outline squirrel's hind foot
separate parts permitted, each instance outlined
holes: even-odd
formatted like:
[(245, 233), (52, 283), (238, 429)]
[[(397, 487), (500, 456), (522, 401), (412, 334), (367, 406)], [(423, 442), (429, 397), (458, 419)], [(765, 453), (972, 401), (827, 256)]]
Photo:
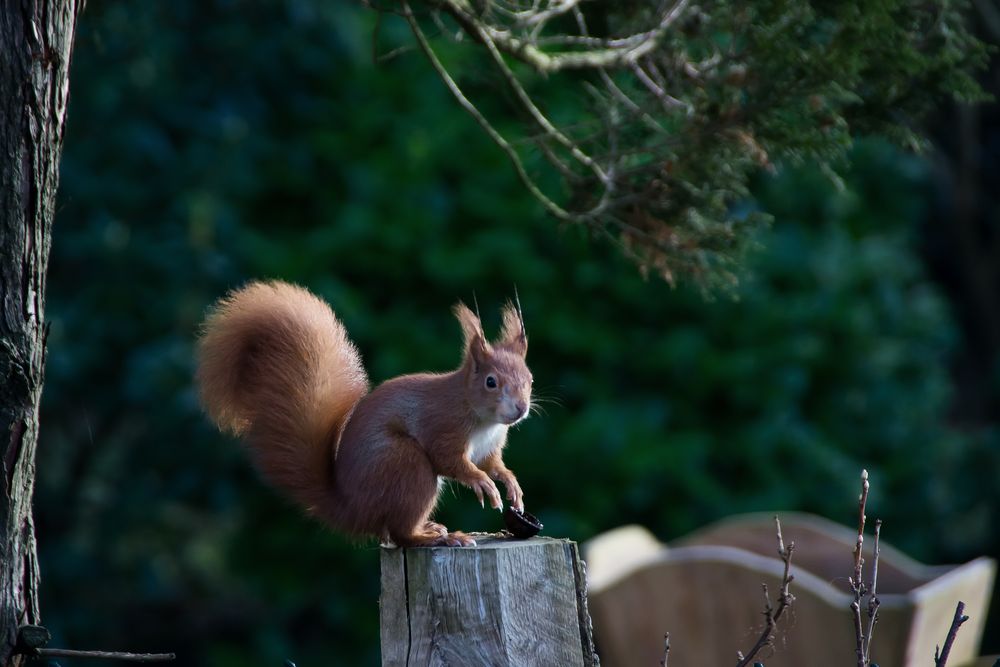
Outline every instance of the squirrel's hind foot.
[(454, 531), (444, 535), (445, 545), (448, 546), (458, 547), (471, 546), (476, 546), (476, 541), (469, 535), (459, 531)]
[[(394, 538), (393, 542), (400, 547), (426, 547), (443, 546), (454, 547), (475, 546), (476, 542), (472, 537), (465, 533), (458, 531), (448, 532), (444, 525), (427, 522), (420, 531), (402, 538)], [(430, 527), (431, 523), (435, 528)]]
[(439, 536), (444, 537), (448, 535), (448, 531), (447, 527), (442, 524), (432, 521), (427, 521), (423, 526), (423, 532), (433, 532), (438, 534)]

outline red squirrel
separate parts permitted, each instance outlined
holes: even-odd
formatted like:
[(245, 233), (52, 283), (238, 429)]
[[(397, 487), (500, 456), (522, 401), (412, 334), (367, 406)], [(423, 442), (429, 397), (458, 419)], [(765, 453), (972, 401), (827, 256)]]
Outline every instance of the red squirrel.
[(519, 305), (505, 305), (501, 337), (493, 343), (486, 340), (479, 317), (460, 301), (453, 309), (465, 336), (462, 365), (449, 373), (424, 373), (394, 377), (371, 390), (358, 351), (328, 304), (304, 288), (278, 281), (252, 283), (221, 298), (207, 313), (197, 351), (197, 382), (203, 408), (220, 429), (241, 436), (263, 478), (323, 522), (346, 534), (375, 536), (399, 546), (469, 546), (476, 542), (463, 532), (452, 532), (431, 520), (442, 476), (471, 487), (482, 505), (485, 497), (496, 510), (503, 506), (495, 480), (503, 482), (513, 508), (523, 512), (523, 493), (514, 475), (501, 461), (509, 427), (526, 418), (530, 405), (532, 377), (526, 363), (527, 337)]

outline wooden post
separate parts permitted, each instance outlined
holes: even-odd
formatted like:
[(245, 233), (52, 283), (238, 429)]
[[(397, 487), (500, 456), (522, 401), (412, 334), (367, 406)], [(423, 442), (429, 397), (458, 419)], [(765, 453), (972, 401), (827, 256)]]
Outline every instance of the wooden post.
[(574, 541), (537, 537), (526, 541), (477, 536), (478, 546), (469, 548), (382, 548), (381, 553), (381, 641), (383, 666), (421, 667), (427, 665), (453, 665), (597, 667), (599, 663), (594, 650), (586, 598), (586, 572)]

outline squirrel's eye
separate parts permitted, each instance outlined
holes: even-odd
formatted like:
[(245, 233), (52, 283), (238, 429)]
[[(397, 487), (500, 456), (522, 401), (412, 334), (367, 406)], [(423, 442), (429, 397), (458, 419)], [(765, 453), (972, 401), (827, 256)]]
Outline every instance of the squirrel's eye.
[(488, 375), (485, 381), (485, 384), (488, 389), (495, 389), (497, 386), (497, 379), (492, 375)]

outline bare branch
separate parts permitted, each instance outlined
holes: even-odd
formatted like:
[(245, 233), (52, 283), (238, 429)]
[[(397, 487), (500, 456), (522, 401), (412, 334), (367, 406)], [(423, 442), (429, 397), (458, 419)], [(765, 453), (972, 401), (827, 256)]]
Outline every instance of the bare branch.
[(952, 623), (951, 625), (943, 647), (940, 651), (935, 650), (935, 667), (945, 667), (953, 644), (957, 636), (960, 626), (970, 618), (964, 614), (965, 603), (960, 600), (957, 604)]
[[(605, 69), (599, 69), (599, 75), (605, 85), (612, 95), (622, 103), (631, 111), (640, 117), (647, 126), (654, 130), (662, 133), (666, 132), (662, 125), (658, 122), (648, 113), (622, 91)], [(578, 26), (582, 35), (589, 36), (589, 31), (587, 27), (585, 17), (578, 7), (574, 7), (573, 12)]]
[(858, 532), (858, 536), (854, 553), (854, 568), (853, 585), (856, 590), (860, 590), (864, 587), (861, 580), (863, 563), (862, 552), (864, 538), (863, 536), (866, 519), (865, 511), (869, 487), (868, 474), (867, 470), (863, 470), (861, 475), (862, 483), (862, 489), (859, 499)]
[(143, 654), (124, 652), (87, 651), (52, 648), (40, 648), (34, 650), (34, 655), (41, 657), (54, 657), (106, 659), (136, 662), (156, 662), (171, 661), (176, 659), (176, 655), (172, 653), (150, 654)]
[(560, 219), (571, 220), (575, 217), (546, 196), (528, 174), (518, 153), (510, 144), (489, 122), (473, 103), (468, 99), (440, 61), (417, 22), (408, 2), (404, 0), (402, 4), (403, 14), (416, 38), (421, 49), (457, 101), (477, 122), (490, 137), (508, 156), (514, 166), (519, 178), (532, 195), (536, 197), (551, 214)]
[(668, 94), (663, 87), (653, 80), (647, 72), (637, 63), (632, 63), (630, 66), (634, 74), (660, 101), (666, 110), (678, 107), (688, 107), (684, 102)]
[[(456, 100), (471, 115), (490, 137), (508, 156), (522, 182), (531, 194), (554, 216), (565, 221), (587, 224), (598, 231), (604, 231), (604, 227), (598, 221), (599, 216), (605, 211), (611, 200), (613, 185), (610, 179), (604, 178), (605, 188), (598, 202), (589, 210), (578, 212), (569, 212), (546, 195), (529, 175), (519, 154), (516, 150), (465, 95), (437, 56), (420, 26), (408, 2), (403, 0), (402, 5), (402, 14), (408, 23), (421, 49)], [(560, 134), (555, 128), (550, 126), (555, 134), (549, 133), (554, 138)]]
[(572, 170), (555, 152), (549, 145), (545, 137), (534, 137), (533, 140), (535, 144), (542, 152), (546, 158), (560, 173), (569, 183), (580, 179), (579, 175)]
[(592, 170), (601, 182), (607, 184), (608, 180), (607, 176), (601, 168), (572, 141), (556, 128), (540, 110), (524, 89), (512, 71), (507, 65), (492, 38), (480, 27), (476, 25), (476, 35), (481, 39), (509, 85), (514, 92), (521, 104), (535, 120), (541, 128), (560, 144), (569, 150), (573, 157)]
[(620, 45), (586, 51), (570, 51), (551, 54), (539, 48), (533, 38), (515, 36), (510, 30), (497, 28), (487, 25), (475, 16), (466, 0), (438, 0), (438, 5), (455, 18), (463, 28), (473, 34), (481, 31), (488, 35), (500, 50), (530, 65), (543, 74), (548, 74), (564, 70), (615, 68), (628, 66), (649, 54), (658, 46), (660, 38), (682, 14), (690, 0), (679, 0), (670, 11), (664, 14), (659, 24), (651, 30), (611, 42)]
[(874, 545), (872, 578), (868, 604), (868, 628), (865, 646), (865, 665), (870, 665), (871, 645), (874, 627), (877, 621), (880, 602), (877, 596), (878, 565), (880, 552), (879, 549), (879, 542), (881, 523), (881, 519), (876, 519), (874, 537)]
[(564, 46), (598, 47), (599, 48), (612, 48), (613, 44), (619, 40), (615, 40), (583, 35), (575, 35), (557, 34), (555, 35), (541, 36), (536, 40), (536, 44), (540, 47), (553, 45)]
[(599, 75), (612, 95), (628, 108), (631, 112), (639, 116), (646, 125), (655, 131), (662, 133), (666, 133), (665, 128), (620, 89), (608, 73), (604, 70), (600, 70)]
[(773, 645), (774, 636), (777, 623), (786, 609), (791, 606), (795, 598), (789, 591), (789, 587), (794, 578), (790, 573), (790, 565), (795, 542), (788, 542), (787, 549), (783, 539), (779, 517), (775, 516), (776, 532), (778, 547), (778, 553), (784, 564), (784, 568), (777, 608), (773, 608), (768, 593), (766, 584), (762, 584), (765, 600), (765, 627), (757, 641), (747, 654), (738, 653), (737, 667), (745, 667), (749, 665), (758, 652), (766, 646)]
[(858, 667), (867, 667), (864, 648), (865, 642), (864, 631), (860, 608), (860, 604), (856, 600), (851, 603), (850, 607), (854, 621), (856, 641), (856, 647), (857, 663)]
[[(863, 554), (864, 532), (866, 521), (866, 507), (870, 485), (867, 470), (863, 470), (861, 475), (862, 487), (858, 503), (858, 536), (853, 555), (854, 570), (849, 582), (854, 596), (850, 606), (854, 625), (856, 644), (856, 657), (858, 667), (868, 667), (871, 663), (871, 645), (875, 626), (877, 622), (880, 603), (877, 593), (880, 531), (882, 523), (878, 518), (875, 523), (871, 587), (866, 587), (863, 578)], [(866, 629), (862, 617), (862, 599), (868, 594), (867, 609), (868, 620)]]
[(130, 661), (135, 662), (149, 662), (170, 661), (176, 658), (175, 653), (141, 653), (62, 649), (63, 648), (46, 648), (46, 644), (51, 640), (51, 634), (44, 626), (32, 624), (25, 624), (18, 628), (15, 653), (32, 657), (52, 657), (91, 658)]
[(664, 634), (664, 651), (663, 658), (661, 661), (661, 667), (669, 667), (670, 638), (670, 632)]
[(853, 576), (848, 579), (854, 595), (850, 607), (854, 623), (856, 646), (857, 667), (867, 667), (868, 662), (867, 657), (866, 640), (862, 618), (861, 605), (866, 589), (862, 579), (864, 530), (866, 519), (866, 506), (869, 489), (868, 470), (862, 470), (861, 478), (862, 482), (862, 489), (859, 496), (858, 511), (858, 534), (853, 556), (854, 560)]
[(543, 24), (552, 19), (568, 12), (576, 8), (580, 0), (556, 0), (550, 4), (548, 9), (541, 11), (530, 11), (523, 19), (524, 25), (530, 26), (538, 24)]

